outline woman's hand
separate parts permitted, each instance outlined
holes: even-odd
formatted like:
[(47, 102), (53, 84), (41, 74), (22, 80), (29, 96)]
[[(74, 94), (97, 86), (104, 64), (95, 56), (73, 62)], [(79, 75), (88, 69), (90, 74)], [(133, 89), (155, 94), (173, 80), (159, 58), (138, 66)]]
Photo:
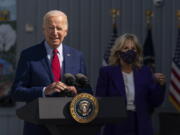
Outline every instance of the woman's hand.
[(160, 85), (164, 85), (166, 82), (166, 78), (164, 74), (160, 73), (154, 73), (154, 76), (156, 80)]

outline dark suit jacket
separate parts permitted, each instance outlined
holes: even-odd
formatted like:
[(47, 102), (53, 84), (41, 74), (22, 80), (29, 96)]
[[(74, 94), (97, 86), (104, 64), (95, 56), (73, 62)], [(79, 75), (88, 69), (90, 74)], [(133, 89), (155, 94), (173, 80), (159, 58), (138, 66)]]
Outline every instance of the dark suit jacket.
[[(53, 82), (53, 75), (50, 67), (50, 63), (48, 60), (46, 50), (44, 44), (44, 42), (29, 48), (25, 50), (21, 53), (20, 60), (19, 60), (14, 83), (12, 87), (12, 96), (16, 101), (29, 102), (39, 97), (42, 97), (42, 89)], [(81, 52), (67, 46), (63, 45), (63, 54), (64, 58), (63, 69), (63, 73), (68, 73), (75, 74), (79, 73), (86, 74), (86, 72), (84, 60)], [(38, 126), (25, 122), (24, 131), (24, 135), (49, 135), (49, 133), (46, 128), (39, 126)], [(55, 93), (53, 96), (56, 95)]]
[[(137, 127), (138, 135), (153, 135), (153, 131), (152, 127), (151, 116), (152, 110), (156, 107), (162, 104), (165, 94), (165, 88), (160, 86), (160, 85), (155, 82), (152, 74), (148, 67), (142, 67), (139, 69), (134, 69), (134, 74), (135, 94), (136, 115), (137, 119)], [(101, 97), (109, 96), (113, 97), (114, 96), (121, 96), (125, 98), (126, 99), (125, 87), (123, 78), (120, 66), (108, 66), (100, 69), (99, 77), (98, 79), (96, 91), (96, 96), (103, 96)], [(104, 130), (104, 135), (121, 135), (121, 129), (120, 125), (106, 125), (105, 129)]]

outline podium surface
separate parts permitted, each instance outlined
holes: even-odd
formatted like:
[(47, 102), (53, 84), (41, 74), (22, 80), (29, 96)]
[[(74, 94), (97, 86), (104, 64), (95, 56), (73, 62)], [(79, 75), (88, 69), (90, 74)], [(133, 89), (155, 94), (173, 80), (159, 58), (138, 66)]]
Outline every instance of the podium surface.
[(84, 135), (84, 134), (89, 135), (95, 135), (100, 129), (103, 124), (112, 123), (119, 123), (121, 120), (126, 118), (126, 111), (125, 106), (124, 99), (117, 97), (111, 97), (97, 98), (99, 103), (99, 112), (97, 116), (92, 122), (84, 124), (79, 123), (74, 120), (71, 116), (69, 110), (69, 105), (72, 99), (71, 97), (60, 97), (56, 98), (52, 97), (54, 98), (39, 98), (31, 102), (17, 110), (16, 113), (19, 118), (32, 123), (45, 125), (50, 131), (53, 135)]

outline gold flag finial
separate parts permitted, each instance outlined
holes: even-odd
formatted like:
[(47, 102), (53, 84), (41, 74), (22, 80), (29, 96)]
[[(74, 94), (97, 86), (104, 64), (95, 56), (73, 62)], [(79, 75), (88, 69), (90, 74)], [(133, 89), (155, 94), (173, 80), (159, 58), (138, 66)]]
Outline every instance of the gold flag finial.
[(180, 28), (180, 10), (178, 10), (176, 11), (177, 23), (177, 27)]
[(117, 15), (118, 17), (120, 15), (120, 11), (117, 9), (113, 8), (112, 10), (111, 8), (111, 13), (113, 25), (116, 21), (117, 19)]
[(176, 16), (179, 17), (180, 17), (180, 10), (177, 10), (176, 12)]
[(146, 20), (146, 24), (149, 26), (151, 26), (152, 21), (151, 23), (152, 19), (152, 18), (154, 15), (152, 11), (153, 10), (146, 10), (145, 12)]

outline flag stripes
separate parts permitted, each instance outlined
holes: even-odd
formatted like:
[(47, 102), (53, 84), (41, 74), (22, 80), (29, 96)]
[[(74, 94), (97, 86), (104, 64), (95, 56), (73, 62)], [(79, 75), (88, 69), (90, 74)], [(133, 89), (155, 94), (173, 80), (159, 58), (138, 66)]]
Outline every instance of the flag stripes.
[(180, 110), (180, 29), (178, 29), (178, 33), (177, 42), (175, 53), (172, 63), (171, 77), (170, 86), (169, 95), (169, 99), (171, 102), (179, 112)]

